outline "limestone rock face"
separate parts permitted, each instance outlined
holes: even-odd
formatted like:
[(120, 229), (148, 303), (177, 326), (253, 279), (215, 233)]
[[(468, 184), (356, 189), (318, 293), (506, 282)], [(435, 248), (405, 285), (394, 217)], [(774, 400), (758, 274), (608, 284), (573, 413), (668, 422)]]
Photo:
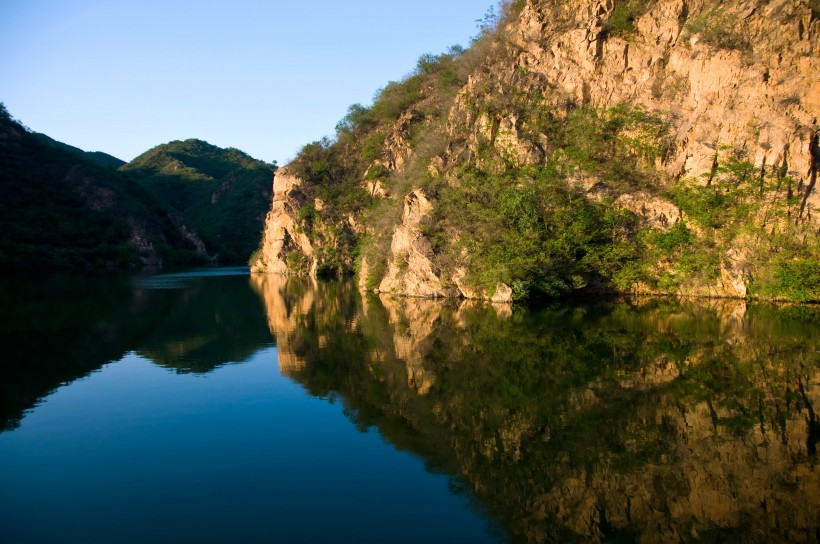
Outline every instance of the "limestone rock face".
[[(671, 120), (674, 143), (658, 166), (672, 177), (697, 177), (711, 170), (716, 151), (722, 146), (744, 150), (755, 165), (787, 165), (790, 174), (804, 190), (802, 195), (815, 210), (820, 202), (817, 192), (807, 189), (811, 184), (811, 139), (818, 132), (820, 109), (820, 23), (806, 2), (780, 0), (769, 2), (690, 0), (659, 0), (634, 22), (635, 32), (623, 37), (610, 34), (605, 23), (616, 6), (612, 0), (528, 0), (503, 36), (513, 52), (470, 78), (450, 116), (452, 135), (468, 128), (471, 147), (489, 137), (495, 126), (494, 144), (518, 162), (535, 161), (539, 155), (517, 141), (516, 118), (503, 111), (494, 119), (473, 117), (468, 104), (488, 100), (502, 88), (527, 92), (551, 89), (553, 97), (576, 105), (609, 108), (621, 103), (638, 104)], [(709, 36), (701, 21), (712, 24)]]
[(495, 293), (491, 298), (492, 303), (507, 303), (512, 302), (512, 294), (513, 292), (511, 288), (502, 282), (498, 282)]
[(665, 230), (672, 226), (681, 219), (681, 212), (673, 203), (644, 191), (639, 190), (634, 192), (618, 194), (601, 181), (595, 178), (583, 178), (573, 180), (574, 184), (582, 189), (588, 198), (600, 202), (609, 201), (616, 206), (630, 211), (639, 217), (645, 223), (655, 229)]
[(732, 249), (727, 252), (725, 259), (720, 268), (720, 279), (721, 291), (727, 296), (741, 298), (745, 298), (747, 294), (747, 288), (746, 284), (747, 274), (744, 264), (744, 257)]
[(384, 156), (382, 162), (383, 166), (388, 170), (393, 171), (401, 170), (410, 156), (412, 151), (410, 144), (410, 129), (413, 124), (421, 119), (421, 114), (413, 109), (402, 114), (392, 131), (385, 140), (384, 151)]
[[(815, 188), (820, 159), (816, 142), (820, 124), (820, 24), (815, 7), (805, 0), (653, 0), (624, 32), (611, 28), (611, 16), (625, 4), (611, 0), (524, 0), (514, 3), (510, 16), (487, 46), (488, 54), (472, 70), (442, 119), (446, 121), (436, 136), (447, 141), (425, 167), (431, 177), (456, 184), (458, 167), (468, 164), (492, 170), (496, 164), (482, 164), (482, 150), (492, 146), (503, 163), (497, 168), (539, 166), (562, 146), (533, 122), (528, 107), (549, 109), (559, 119), (562, 112), (583, 106), (603, 110), (626, 104), (663, 119), (665, 137), (662, 155), (646, 159), (646, 167), (667, 183), (682, 179), (705, 185), (716, 168), (716, 157), (730, 149), (762, 170), (776, 168), (781, 179), (789, 179), (788, 193), (794, 197), (785, 222), (810, 227), (820, 224), (820, 195)], [(378, 128), (383, 144), (379, 155), (365, 171), (362, 185), (373, 198), (393, 199), (403, 209), (402, 222), (393, 229), (385, 274), (376, 279), (379, 291), (423, 297), (454, 296), (510, 301), (510, 286), (487, 293), (469, 284), (467, 271), (479, 255), (440, 261), (421, 229), (422, 219), (430, 217), (436, 199), (417, 188), (405, 196), (390, 193), (389, 175), (405, 170), (414, 156), (411, 134), (424, 134), (426, 109), (419, 103), (411, 105), (392, 125)], [(315, 273), (328, 242), (299, 231), (298, 208), (313, 201), (302, 180), (288, 174), (286, 169), (277, 175), (260, 258), (253, 265), (254, 271), (294, 272), (287, 257), (297, 251), (308, 262), (301, 267)], [(648, 228), (666, 230), (684, 218), (680, 209), (664, 197), (664, 188), (618, 185), (604, 178), (576, 180), (587, 198), (633, 212)], [(753, 269), (742, 247), (723, 242), (720, 269), (710, 276), (708, 285), (685, 285), (678, 294), (717, 297), (745, 297)], [(363, 262), (360, 266), (372, 273), (377, 262)], [(369, 225), (362, 224), (354, 232), (368, 232)], [(351, 225), (363, 223), (360, 217), (350, 217)], [(636, 284), (634, 292), (650, 291)]]
[(470, 287), (466, 281), (467, 273), (466, 269), (463, 267), (456, 268), (451, 277), (452, 281), (458, 290), (460, 295), (464, 298), (469, 299), (474, 299), (479, 298), (475, 290)]
[(312, 244), (299, 225), (298, 218), (299, 208), (307, 202), (308, 198), (304, 190), (305, 181), (291, 174), (283, 167), (277, 171), (274, 177), (272, 206), (266, 217), (263, 238), (258, 258), (251, 265), (251, 272), (261, 272), (283, 274), (296, 272), (289, 267), (288, 256), (296, 252), (310, 259), (310, 271), (315, 273), (316, 265)]
[(402, 170), (412, 155), (412, 149), (410, 143), (411, 137), (410, 130), (413, 125), (423, 120), (423, 115), (418, 111), (411, 109), (402, 114), (384, 139), (380, 157), (373, 161), (365, 173), (364, 185), (366, 189), (372, 196), (387, 197), (389, 193), (382, 180), (383, 175), (375, 174), (380, 172), (386, 174)]
[(633, 212), (644, 221), (654, 228), (664, 230), (675, 224), (681, 217), (680, 210), (672, 203), (639, 190), (638, 192), (629, 194), (623, 194), (617, 197), (614, 202), (618, 206)]
[(420, 228), (421, 222), (433, 208), (422, 190), (417, 189), (405, 196), (402, 223), (395, 228), (392, 239), (387, 273), (379, 286), (380, 292), (426, 297), (456, 296), (457, 291), (453, 288), (444, 285), (441, 279), (436, 273), (430, 259), (432, 251), (429, 241), (422, 234)]
[[(648, 9), (634, 21), (634, 28), (622, 35), (609, 31), (607, 20), (620, 5), (611, 0), (526, 0), (496, 41), (494, 53), (483, 68), (473, 73), (459, 94), (448, 118), (449, 147), (440, 162), (453, 166), (479, 154), (481, 147), (492, 146), (509, 162), (516, 165), (537, 164), (552, 151), (547, 136), (524, 132), (515, 104), (516, 96), (540, 96), (544, 106), (553, 109), (583, 107), (605, 109), (627, 103), (660, 115), (669, 125), (669, 149), (653, 166), (670, 180), (686, 178), (705, 184), (720, 152), (734, 150), (761, 169), (774, 166), (794, 181), (796, 202), (789, 219), (797, 224), (818, 224), (819, 195), (815, 188), (819, 161), (813, 157), (820, 119), (820, 21), (807, 2), (782, 0), (767, 2), (696, 0), (663, 0), (647, 3)], [(646, 190), (613, 189), (605, 179), (578, 180), (587, 197), (631, 211), (652, 229), (666, 230), (682, 218), (681, 211), (671, 202)], [(749, 278), (747, 262), (737, 254), (738, 248), (727, 247), (716, 281), (709, 285), (687, 286), (680, 294), (715, 297), (745, 297)], [(497, 105), (491, 114), (475, 106), (493, 101)]]

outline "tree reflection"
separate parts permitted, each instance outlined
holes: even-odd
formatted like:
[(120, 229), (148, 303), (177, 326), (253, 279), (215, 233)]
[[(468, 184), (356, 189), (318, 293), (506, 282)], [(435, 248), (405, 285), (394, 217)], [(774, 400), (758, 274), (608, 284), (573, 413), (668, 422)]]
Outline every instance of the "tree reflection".
[(374, 427), (395, 446), (422, 456), (432, 470), (444, 470), (454, 478), (454, 487), (470, 489), (493, 519), (499, 520), (520, 541), (609, 541), (767, 540), (814, 541), (820, 526), (820, 474), (817, 469), (817, 406), (820, 401), (820, 309), (811, 307), (746, 306), (743, 302), (683, 303), (660, 299), (510, 309), (471, 302), (381, 298), (357, 293), (350, 283), (298, 283), (274, 276), (254, 276), (251, 281), (266, 303), (269, 325), (279, 345), (281, 370), (315, 395), (339, 399), (351, 420), (360, 427)]
[(263, 310), (259, 300), (249, 288), (245, 277), (226, 276), (199, 279), (187, 282), (183, 289), (173, 290), (154, 306), (153, 326), (134, 349), (141, 355), (164, 367), (172, 369), (179, 373), (207, 373), (226, 363), (245, 361), (263, 346), (271, 342), (271, 338), (266, 329)]
[(147, 289), (133, 283), (133, 278), (108, 276), (86, 277), (59, 275), (34, 280), (8, 279), (0, 280), (0, 294), (6, 305), (0, 316), (0, 339), (4, 352), (0, 366), (0, 431), (16, 427), (25, 412), (57, 387), (82, 377), (134, 351), (162, 366), (180, 373), (209, 372), (226, 363), (245, 361), (258, 350), (272, 342), (261, 301), (248, 286), (246, 276), (215, 277), (184, 282), (171, 289)]

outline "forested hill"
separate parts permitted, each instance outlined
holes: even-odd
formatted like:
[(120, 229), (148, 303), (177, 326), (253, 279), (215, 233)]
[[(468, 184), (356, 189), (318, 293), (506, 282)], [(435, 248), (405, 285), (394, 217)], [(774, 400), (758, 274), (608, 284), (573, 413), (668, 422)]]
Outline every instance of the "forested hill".
[(650, 293), (820, 301), (820, 194), (815, 186), (820, 165), (820, 54), (820, 7), (815, 0), (514, 0), (488, 16), (470, 47), (423, 55), (407, 78), (386, 84), (371, 105), (352, 105), (332, 138), (306, 144), (293, 162), (276, 173), (271, 211), (254, 270), (293, 274), (358, 273), (361, 287), (414, 296), (449, 296), (506, 301), (534, 296), (558, 296), (582, 291)]
[(122, 172), (177, 210), (199, 233), (211, 253), (222, 263), (240, 262), (244, 264), (258, 245), (271, 197), (272, 176), (276, 166), (255, 159), (239, 150), (232, 148), (224, 149), (195, 138), (182, 141), (174, 141), (154, 147), (120, 168)]
[(207, 261), (205, 246), (196, 234), (177, 213), (145, 189), (122, 174), (87, 158), (83, 152), (30, 132), (12, 118), (4, 106), (0, 104), (0, 224), (0, 266), (3, 270), (80, 269), (158, 266)]
[(59, 141), (55, 140), (47, 135), (40, 133), (32, 133), (32, 135), (38, 138), (47, 145), (68, 151), (76, 153), (93, 162), (101, 166), (107, 167), (112, 169), (116, 169), (125, 164), (125, 161), (106, 153), (99, 151), (85, 151), (81, 149)]

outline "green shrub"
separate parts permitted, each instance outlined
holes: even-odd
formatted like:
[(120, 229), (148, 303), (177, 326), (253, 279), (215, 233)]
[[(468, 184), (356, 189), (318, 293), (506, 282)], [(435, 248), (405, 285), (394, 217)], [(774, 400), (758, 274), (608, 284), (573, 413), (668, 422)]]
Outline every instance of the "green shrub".
[[(503, 281), (512, 287), (515, 299), (541, 295), (558, 296), (591, 284), (612, 284), (624, 265), (637, 257), (639, 250), (628, 234), (636, 225), (634, 215), (592, 201), (570, 188), (553, 167), (510, 169), (498, 174), (467, 167), (458, 173), (458, 184), (439, 186), (427, 237), (434, 241), (433, 246), (451, 262), (458, 262), (464, 248), (469, 255), (468, 280), (477, 289), (492, 292), (497, 282)], [(449, 232), (458, 232), (462, 237), (455, 241)], [(623, 281), (627, 275), (620, 275), (618, 280)]]
[(750, 51), (753, 45), (745, 33), (743, 28), (738, 28), (736, 19), (719, 8), (702, 12), (688, 21), (685, 27), (691, 35), (699, 34), (701, 42), (716, 48), (744, 51)]
[(818, 255), (788, 258), (786, 254), (778, 257), (770, 270), (760, 270), (753, 282), (754, 295), (766, 298), (784, 299), (799, 302), (820, 302), (820, 259)]
[(626, 37), (635, 32), (634, 21), (649, 10), (653, 2), (646, 0), (626, 0), (616, 3), (605, 24), (605, 28), (609, 34), (620, 37)]
[(385, 137), (383, 134), (377, 132), (369, 136), (362, 147), (362, 150), (360, 154), (361, 161), (366, 164), (369, 164), (382, 156)]
[(685, 220), (680, 220), (669, 229), (659, 235), (657, 244), (665, 252), (670, 253), (682, 247), (690, 244), (693, 240), (693, 234), (686, 225)]
[(567, 167), (575, 167), (595, 175), (613, 187), (625, 190), (642, 186), (652, 187), (658, 185), (653, 162), (665, 154), (668, 131), (668, 124), (657, 115), (649, 113), (640, 107), (620, 104), (606, 110), (591, 108), (572, 108), (563, 123), (556, 123), (547, 115), (542, 115), (543, 121), (553, 132), (553, 139), (558, 149), (555, 157)]

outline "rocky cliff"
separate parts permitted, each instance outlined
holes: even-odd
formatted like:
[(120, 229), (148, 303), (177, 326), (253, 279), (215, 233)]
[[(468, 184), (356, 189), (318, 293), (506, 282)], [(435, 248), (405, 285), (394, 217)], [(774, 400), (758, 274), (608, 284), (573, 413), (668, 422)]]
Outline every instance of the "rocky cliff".
[[(606, 1), (528, 1), (501, 34), (509, 54), (472, 77), (461, 94), (452, 117), (454, 125), (479, 126), (473, 141), (492, 137), (515, 161), (539, 161), (544, 152), (520, 133), (525, 120), (506, 110), (494, 115), (473, 115), (465, 105), (519, 92), (545, 94), (544, 99), (607, 109), (621, 103), (639, 104), (662, 115), (669, 123), (670, 149), (656, 164), (673, 177), (694, 177), (711, 171), (720, 146), (744, 152), (754, 165), (786, 165), (803, 189), (811, 183), (812, 137), (817, 133), (820, 110), (820, 83), (815, 76), (820, 68), (819, 14), (805, 1), (744, 1), (670, 0), (618, 2)], [(617, 32), (612, 29), (612, 17), (629, 9), (635, 18)], [(799, 196), (817, 201), (817, 196), (805, 191)]]
[[(422, 56), (412, 76), (384, 88), (371, 107), (354, 106), (339, 125), (336, 140), (302, 150), (290, 174), (282, 174), (282, 190), (296, 186), (307, 199), (275, 194), (256, 271), (316, 273), (327, 254), (344, 270), (358, 269), (362, 287), (416, 296), (457, 296), (508, 300), (533, 294), (561, 294), (581, 289), (820, 300), (820, 284), (816, 178), (820, 162), (818, 139), (820, 95), (820, 7), (807, 0), (565, 0), (555, 1), (519, 0), (505, 6), (494, 26), (485, 28), (469, 50)], [(368, 194), (369, 202), (339, 197), (343, 186)], [(343, 231), (356, 242), (340, 245), (334, 234)], [(316, 188), (326, 195), (316, 206)], [(307, 258), (311, 266), (293, 266)], [(330, 204), (334, 214), (321, 213)]]

